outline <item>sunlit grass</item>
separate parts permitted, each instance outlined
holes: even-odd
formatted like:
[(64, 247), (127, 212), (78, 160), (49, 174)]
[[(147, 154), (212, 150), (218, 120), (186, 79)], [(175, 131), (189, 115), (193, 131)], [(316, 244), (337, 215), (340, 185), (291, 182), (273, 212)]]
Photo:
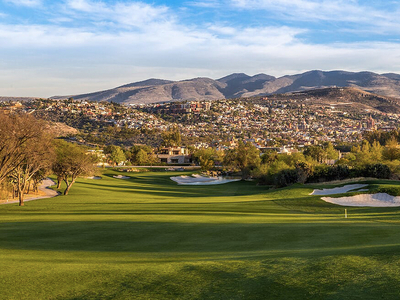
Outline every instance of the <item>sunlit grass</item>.
[[(397, 299), (400, 286), (400, 208), (348, 208), (349, 218), (344, 219), (344, 208), (324, 202), (317, 196), (308, 196), (314, 186), (297, 185), (284, 189), (268, 189), (251, 182), (241, 182), (210, 186), (178, 186), (168, 178), (181, 173), (155, 172), (129, 174), (131, 180), (114, 179), (115, 171), (107, 171), (101, 180), (81, 179), (71, 190), (70, 195), (28, 202), (24, 208), (13, 204), (0, 206), (0, 299), (378, 299)], [(373, 181), (373, 188), (388, 186), (399, 186), (397, 182)]]

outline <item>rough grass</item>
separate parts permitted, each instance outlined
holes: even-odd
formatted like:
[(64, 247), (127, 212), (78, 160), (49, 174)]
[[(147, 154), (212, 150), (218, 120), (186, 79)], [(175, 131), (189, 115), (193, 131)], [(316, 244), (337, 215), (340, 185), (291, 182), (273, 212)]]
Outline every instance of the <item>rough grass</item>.
[[(320, 200), (319, 196), (308, 196), (314, 187), (297, 185), (284, 189), (268, 190), (251, 182), (240, 182), (217, 186), (178, 186), (168, 178), (179, 173), (171, 172), (128, 173), (129, 180), (111, 178), (118, 172), (107, 171), (101, 180), (81, 179), (71, 190), (70, 195), (28, 202), (24, 208), (13, 204), (0, 206), (0, 299), (397, 299), (400, 288), (400, 208), (348, 208), (349, 218), (344, 220), (344, 208)], [(397, 182), (371, 181), (372, 188), (395, 188), (400, 186)]]

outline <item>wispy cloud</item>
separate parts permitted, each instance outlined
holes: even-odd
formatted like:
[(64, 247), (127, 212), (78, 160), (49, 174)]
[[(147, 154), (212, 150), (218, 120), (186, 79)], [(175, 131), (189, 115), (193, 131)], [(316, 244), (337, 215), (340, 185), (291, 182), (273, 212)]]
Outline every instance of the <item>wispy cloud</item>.
[[(396, 9), (386, 15), (379, 9), (374, 10), (353, 0), (346, 1), (336, 0), (328, 1), (306, 0), (231, 0), (211, 1), (203, 0), (186, 2), (190, 10), (200, 10), (201, 5), (207, 8), (207, 15), (214, 5), (230, 3), (229, 14), (237, 12), (236, 18), (244, 11), (249, 15), (254, 11), (265, 10), (264, 14), (286, 22), (255, 22), (221, 19), (214, 20), (198, 19), (190, 12), (190, 22), (182, 10), (136, 1), (122, 1), (112, 2), (88, 0), (66, 0), (52, 5), (51, 9), (43, 6), (37, 11), (44, 12), (38, 19), (29, 19), (19, 24), (11, 23), (8, 16), (0, 21), (0, 56), (8, 58), (0, 61), (0, 95), (27, 95), (50, 96), (56, 94), (69, 94), (93, 91), (151, 77), (163, 77), (169, 79), (181, 79), (189, 77), (206, 76), (217, 78), (233, 72), (244, 72), (254, 74), (262, 72), (277, 76), (313, 69), (344, 69), (352, 71), (365, 70), (391, 72), (400, 72), (400, 44), (397, 40), (378, 42), (371, 39), (367, 42), (313, 43), (304, 37), (313, 34), (314, 27), (307, 26), (308, 22), (332, 23), (341, 22), (362, 25), (350, 27), (339, 26), (342, 31), (346, 30), (355, 35), (363, 29), (367, 34), (375, 30), (379, 33), (391, 31), (400, 33), (398, 21), (392, 17)], [(38, 93), (40, 87), (44, 94)]]
[(22, 6), (33, 7), (42, 5), (42, 0), (3, 0), (7, 3), (13, 4), (18, 6)]
[(230, 4), (234, 7), (245, 10), (266, 10), (274, 14), (279, 18), (312, 22), (320, 21), (345, 22), (367, 26), (370, 30), (378, 27), (381, 33), (391, 32), (395, 29), (398, 33), (400, 24), (398, 16), (400, 9), (400, 5), (396, 4), (389, 9), (384, 9), (367, 4), (371, 2), (360, 2), (356, 0), (265, 0), (230, 0)]
[(217, 0), (201, 0), (197, 1), (191, 1), (187, 2), (187, 5), (198, 7), (209, 8), (216, 8), (221, 6), (221, 2)]
[(221, 25), (213, 24), (208, 26), (208, 30), (213, 33), (224, 35), (228, 35), (232, 36), (236, 34), (238, 31), (238, 29), (234, 27)]
[(154, 6), (141, 2), (117, 2), (114, 4), (110, 4), (101, 1), (79, 0), (68, 0), (66, 3), (68, 8), (72, 9), (75, 17), (80, 18), (84, 18), (89, 20), (98, 22), (100, 21), (104, 22), (108, 21), (115, 25), (120, 25), (136, 27), (152, 23), (160, 23), (170, 21), (171, 17), (166, 6)]
[[(46, 25), (0, 25), (0, 40), (6, 41), (8, 42), (1, 45), (0, 49), (11, 49), (15, 47), (30, 47), (43, 49), (48, 48), (58, 48), (74, 46), (82, 46), (89, 42), (95, 42), (96, 37), (97, 35), (89, 31)], [(107, 35), (102, 35), (100, 39), (104, 40)]]

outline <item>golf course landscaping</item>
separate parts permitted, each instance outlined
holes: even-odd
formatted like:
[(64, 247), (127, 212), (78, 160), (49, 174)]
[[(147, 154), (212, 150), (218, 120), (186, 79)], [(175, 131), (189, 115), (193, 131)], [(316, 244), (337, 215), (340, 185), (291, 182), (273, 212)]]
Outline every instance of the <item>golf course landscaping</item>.
[[(69, 195), (31, 201), (20, 207), (16, 204), (0, 205), (0, 299), (316, 299), (400, 299), (400, 207), (347, 207), (324, 202), (319, 195), (310, 195), (314, 189), (333, 188), (333, 184), (297, 185), (282, 189), (269, 189), (252, 181), (232, 182), (220, 185), (178, 185), (170, 176), (191, 175), (190, 172), (150, 172), (129, 174), (106, 169), (100, 180), (80, 179), (72, 187)], [(369, 189), (400, 187), (397, 181), (377, 180), (356, 183), (367, 184)], [(346, 207), (348, 218), (343, 216)]]

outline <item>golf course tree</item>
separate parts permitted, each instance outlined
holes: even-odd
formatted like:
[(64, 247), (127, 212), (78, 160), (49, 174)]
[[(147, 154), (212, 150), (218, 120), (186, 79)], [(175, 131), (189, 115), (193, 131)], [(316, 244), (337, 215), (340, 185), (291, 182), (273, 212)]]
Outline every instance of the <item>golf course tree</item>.
[(163, 132), (162, 133), (162, 146), (169, 147), (177, 147), (181, 145), (181, 134), (178, 127), (176, 126), (173, 127)]
[(128, 159), (132, 165), (152, 165), (157, 164), (158, 160), (156, 155), (155, 155), (152, 147), (145, 145), (134, 145), (126, 152), (127, 154)]
[(199, 164), (202, 170), (205, 171), (212, 169), (215, 165), (215, 161), (218, 160), (218, 154), (216, 150), (216, 149), (209, 147), (211, 148), (202, 148), (194, 152), (193, 155), (194, 161)]
[(324, 147), (318, 146), (311, 146), (307, 148), (304, 152), (304, 155), (310, 157), (319, 163), (325, 163), (330, 160), (337, 160), (338, 158), (338, 151), (336, 151), (331, 143), (327, 143)]
[(66, 187), (64, 191), (64, 195), (68, 195), (69, 190), (79, 176), (90, 175), (95, 172), (95, 164), (97, 160), (97, 157), (93, 155), (86, 152), (85, 149), (78, 145), (66, 142), (62, 140), (54, 140), (55, 148), (56, 158), (55, 162), (52, 167), (52, 169), (58, 180), (58, 187), (60, 189), (61, 181), (65, 181)]
[(124, 152), (121, 147), (114, 145), (110, 145), (106, 147), (105, 146), (104, 152), (107, 156), (109, 161), (113, 166), (117, 166), (121, 163), (126, 161), (126, 157)]
[(237, 147), (233, 149), (229, 149), (225, 154), (224, 161), (224, 166), (232, 170), (240, 170), (243, 179), (248, 178), (250, 175), (251, 171), (255, 169), (260, 166), (261, 160), (259, 151), (252, 143), (248, 142), (245, 144), (240, 141)]
[(391, 161), (400, 159), (400, 147), (396, 139), (392, 138), (387, 142), (383, 151), (383, 157), (387, 160)]
[(14, 184), (14, 189), (17, 193), (20, 207), (24, 205), (24, 196), (33, 181), (35, 188), (33, 189), (37, 190), (38, 183), (46, 177), (51, 169), (51, 167), (54, 162), (55, 157), (52, 145), (53, 138), (44, 131), (39, 131), (39, 135), (33, 138), (29, 139), (26, 143), (21, 146), (22, 159), (21, 163), (16, 166), (9, 176)]
[(20, 115), (16, 114), (12, 115), (6, 115), (0, 112), (0, 184), (19, 166), (23, 163), (26, 158), (27, 153), (27, 143), (40, 137), (43, 130), (43, 124), (39, 121), (30, 115)]

